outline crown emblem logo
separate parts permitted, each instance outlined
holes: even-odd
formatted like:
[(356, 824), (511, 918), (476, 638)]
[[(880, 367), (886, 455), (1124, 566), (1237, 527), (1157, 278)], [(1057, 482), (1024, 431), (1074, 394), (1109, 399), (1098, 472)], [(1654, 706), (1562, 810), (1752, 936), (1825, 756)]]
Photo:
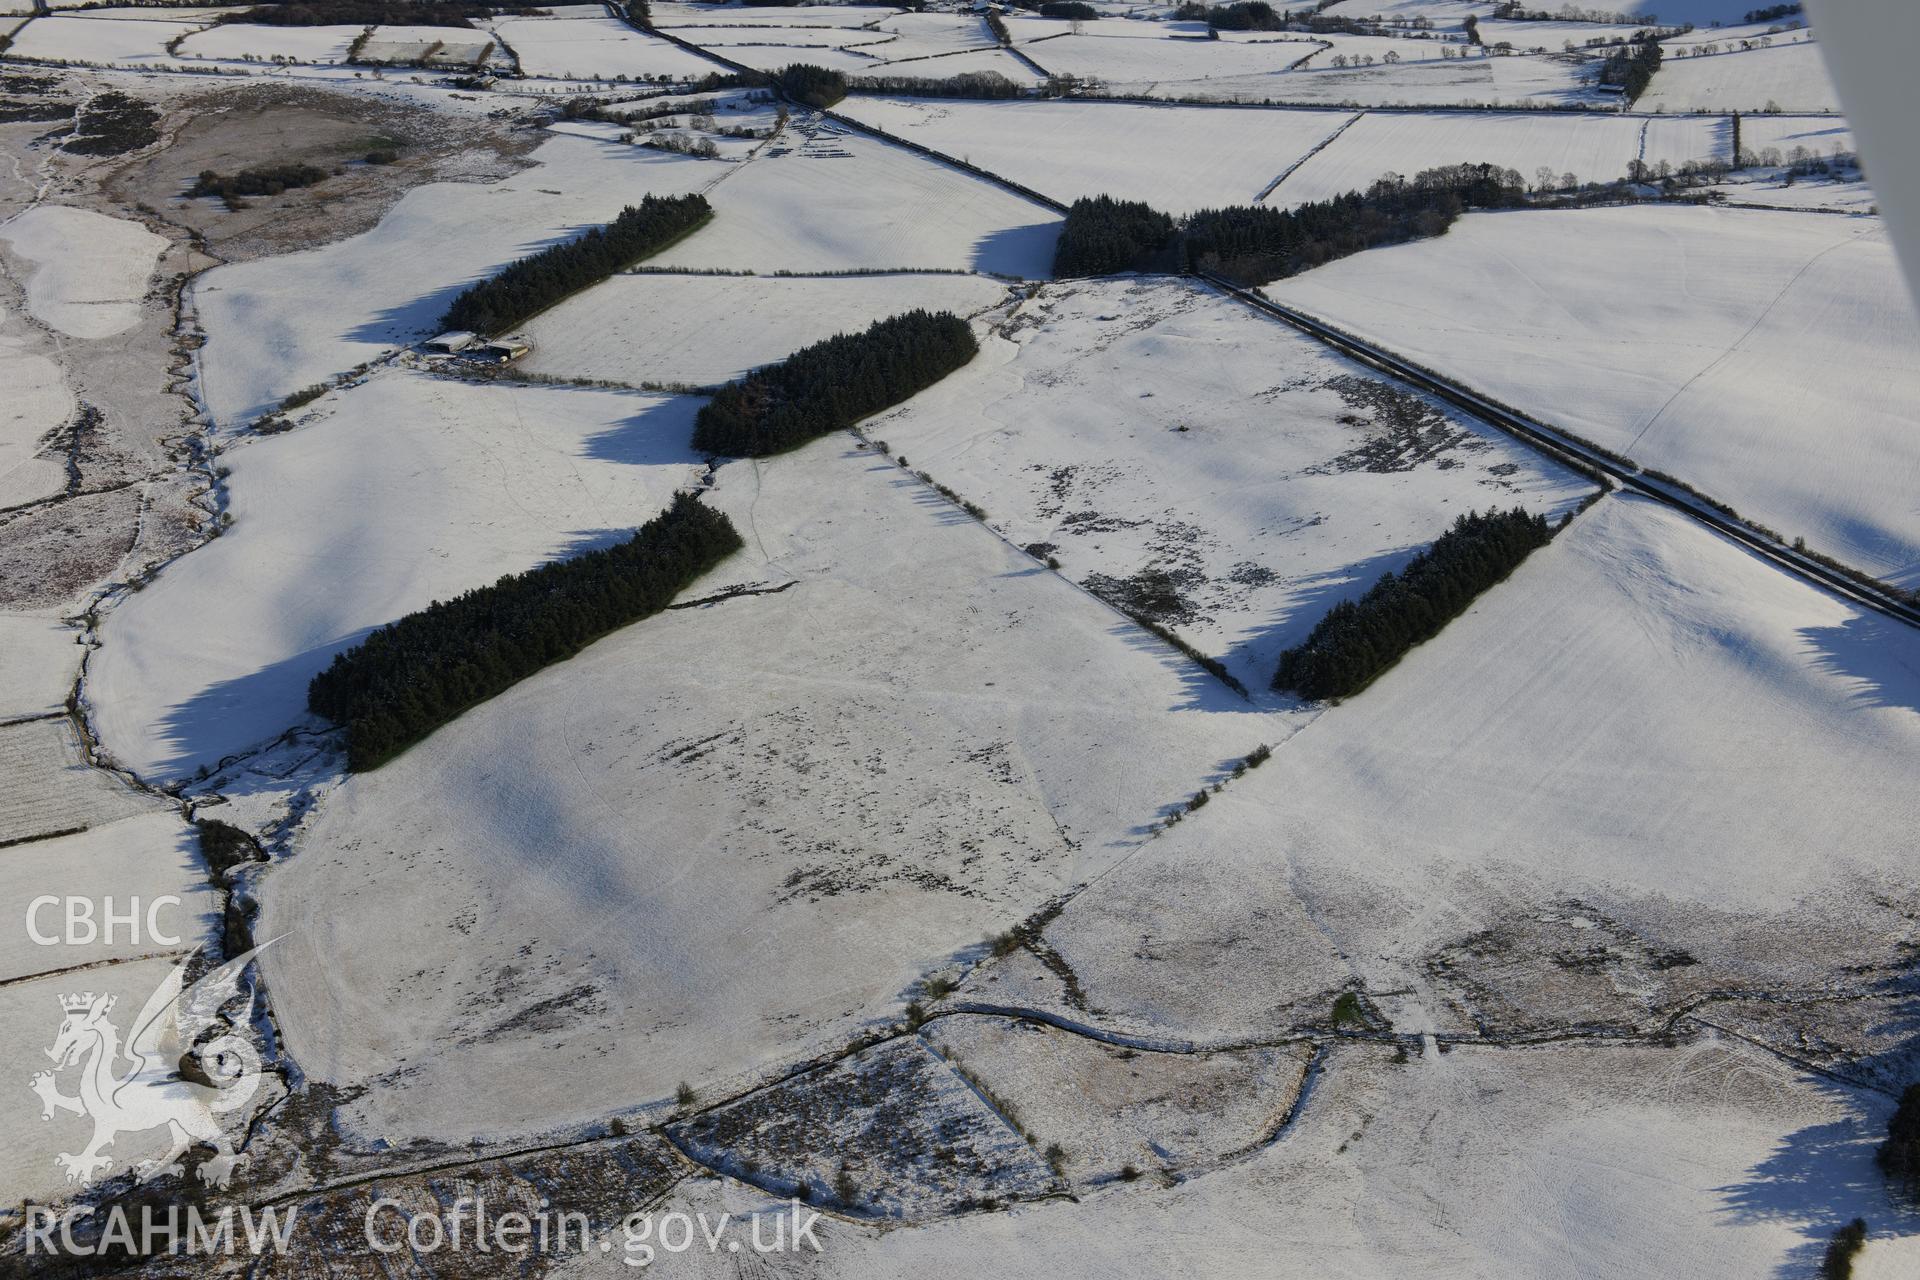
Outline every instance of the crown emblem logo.
[(95, 993), (89, 991), (82, 993), (72, 993), (59, 997), (62, 1010), (69, 1013), (86, 1011), (91, 1005), (95, 997)]

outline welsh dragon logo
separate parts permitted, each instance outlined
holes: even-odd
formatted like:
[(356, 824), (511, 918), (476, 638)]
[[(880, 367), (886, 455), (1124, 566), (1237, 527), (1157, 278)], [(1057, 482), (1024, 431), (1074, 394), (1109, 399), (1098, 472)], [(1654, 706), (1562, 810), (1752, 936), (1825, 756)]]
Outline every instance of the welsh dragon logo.
[[(201, 1182), (224, 1189), (245, 1157), (236, 1155), (217, 1118), (246, 1104), (258, 1088), (261, 1072), (257, 1051), (244, 1036), (233, 1031), (219, 1011), (244, 994), (239, 984), (241, 973), (262, 948), (254, 948), (182, 989), (190, 956), (174, 967), (137, 1013), (123, 1048), (120, 1030), (109, 1018), (117, 998), (88, 992), (60, 996), (64, 1019), (47, 1055), (56, 1067), (34, 1074), (28, 1085), (41, 1098), (44, 1121), (60, 1110), (92, 1118), (95, 1126), (91, 1142), (80, 1152), (55, 1155), (68, 1183), (88, 1186), (115, 1160), (100, 1153), (119, 1137), (166, 1127), (171, 1146), (163, 1156), (136, 1164), (137, 1181), (182, 1171), (182, 1157), (196, 1144), (210, 1145), (215, 1153), (197, 1169)], [(61, 1094), (55, 1075), (78, 1067), (78, 1096)], [(123, 1058), (132, 1064), (123, 1074), (119, 1069)]]

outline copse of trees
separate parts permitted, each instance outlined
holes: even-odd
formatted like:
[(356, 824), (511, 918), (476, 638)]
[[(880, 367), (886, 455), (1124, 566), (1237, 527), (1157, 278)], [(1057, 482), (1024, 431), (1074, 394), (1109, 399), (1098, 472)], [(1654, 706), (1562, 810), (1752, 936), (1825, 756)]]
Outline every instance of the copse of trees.
[(1480, 594), (1505, 578), (1534, 550), (1549, 543), (1553, 533), (1545, 519), (1517, 507), (1509, 512), (1467, 513), (1399, 574), (1387, 573), (1360, 599), (1340, 602), (1323, 617), (1303, 643), (1282, 653), (1273, 686), (1313, 700), (1350, 696), (1365, 687), (1413, 647), (1433, 637)]
[(1186, 255), (1194, 269), (1216, 273), (1246, 284), (1263, 284), (1372, 247), (1442, 234), (1464, 210), (1516, 207), (1525, 202), (1525, 181), (1517, 171), (1488, 164), (1460, 164), (1423, 171), (1411, 180), (1388, 174), (1363, 192), (1353, 192), (1284, 210), (1264, 205), (1197, 211), (1186, 222)]
[(1600, 84), (1619, 87), (1628, 103), (1636, 101), (1645, 91), (1662, 63), (1662, 50), (1659, 42), (1650, 37), (1618, 48), (1603, 61), (1600, 74)]
[(1773, 21), (1782, 18), (1803, 13), (1803, 5), (1799, 3), (1781, 3), (1749, 11), (1744, 15), (1744, 22), (1751, 24)]
[(491, 335), (521, 323), (573, 293), (661, 249), (704, 223), (712, 215), (710, 206), (702, 194), (667, 197), (647, 195), (638, 206), (628, 206), (611, 223), (517, 261), (460, 293), (443, 316), (442, 325)]
[(1920, 1082), (1906, 1087), (1889, 1122), (1888, 1135), (1877, 1152), (1877, 1161), (1880, 1167), (1910, 1201), (1920, 1205)]
[(1089, 4), (1076, 0), (1050, 0), (1040, 5), (1038, 11), (1041, 16), (1049, 18), (1071, 20), (1092, 20), (1098, 18), (1098, 11)]
[(849, 81), (849, 87), (857, 92), (922, 97), (940, 97), (974, 99), (1009, 99), (1027, 96), (1027, 88), (996, 71), (959, 73), (945, 78), (928, 78), (903, 75), (879, 76), (861, 76)]
[(308, 709), (346, 727), (349, 770), (376, 768), (464, 712), (550, 664), (566, 659), (603, 635), (662, 610), (697, 577), (744, 544), (727, 517), (684, 494), (622, 544), (509, 576), (381, 627), (311, 680)]
[(1173, 218), (1143, 203), (1100, 196), (1076, 200), (1070, 207), (1057, 243), (1053, 268), (1055, 276), (1074, 277), (1102, 275), (1144, 267), (1150, 258), (1168, 245), (1177, 230)]
[(692, 443), (708, 453), (733, 456), (764, 456), (789, 449), (898, 403), (965, 365), (978, 351), (968, 322), (954, 314), (916, 310), (878, 321), (861, 333), (839, 335), (798, 350), (781, 363), (763, 368), (720, 389), (698, 413)]
[(782, 69), (774, 79), (781, 92), (799, 102), (818, 109), (828, 108), (842, 100), (847, 93), (847, 81), (840, 72), (811, 64), (793, 64)]
[(381, 25), (420, 25), (442, 27), (473, 28), (471, 19), (501, 13), (532, 14), (540, 11), (524, 7), (508, 9), (504, 6), (468, 3), (458, 0), (298, 0), (294, 2), (257, 5), (244, 11), (222, 15), (218, 22), (297, 27), (332, 25), (376, 26)]
[(1182, 20), (1207, 22), (1210, 27), (1221, 30), (1270, 32), (1284, 30), (1287, 20), (1287, 15), (1276, 12), (1266, 0), (1240, 0), (1226, 5), (1210, 6), (1190, 0), (1176, 10), (1175, 17)]

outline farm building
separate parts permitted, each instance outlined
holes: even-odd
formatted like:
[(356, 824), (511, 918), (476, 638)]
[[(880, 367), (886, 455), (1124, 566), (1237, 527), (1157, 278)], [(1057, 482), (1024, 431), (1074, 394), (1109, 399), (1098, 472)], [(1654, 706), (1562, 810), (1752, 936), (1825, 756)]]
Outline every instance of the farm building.
[(478, 341), (477, 335), (466, 331), (451, 331), (430, 339), (423, 345), (426, 351), (437, 354), (454, 354), (465, 350)]

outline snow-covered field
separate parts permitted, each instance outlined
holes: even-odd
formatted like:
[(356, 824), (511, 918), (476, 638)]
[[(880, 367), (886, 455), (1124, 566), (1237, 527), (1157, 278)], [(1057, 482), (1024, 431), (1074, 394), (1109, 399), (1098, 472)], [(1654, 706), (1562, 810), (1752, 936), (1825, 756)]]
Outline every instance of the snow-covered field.
[(1048, 101), (975, 102), (858, 96), (837, 109), (855, 119), (988, 170), (1066, 203), (1083, 196), (1105, 195), (1143, 201), (1177, 215), (1202, 208), (1251, 203), (1270, 182), (1352, 118), (1352, 113), (1325, 111), (1245, 110), (1230, 112), (1137, 104)]
[(1204, 80), (1174, 81), (1114, 86), (1115, 90), (1170, 98), (1342, 106), (1498, 106), (1532, 101), (1569, 104), (1592, 101), (1591, 74), (1566, 60), (1524, 55), (1381, 64), (1359, 68), (1334, 68), (1324, 54), (1298, 71), (1250, 75), (1216, 74)]
[(1836, 151), (1852, 154), (1858, 150), (1852, 131), (1843, 119), (1831, 117), (1803, 117), (1751, 114), (1741, 116), (1741, 147), (1745, 151), (1779, 150), (1786, 159), (1797, 146), (1820, 156), (1830, 156)]
[(1011, 542), (1057, 558), (1065, 575), (1113, 598), (1154, 574), (1165, 575), (1178, 600), (1150, 613), (1253, 689), (1265, 689), (1280, 650), (1298, 642), (1333, 603), (1358, 594), (1432, 540), (1462, 511), (1518, 504), (1556, 516), (1574, 505), (1591, 486), (1484, 429), (1474, 429), (1234, 302), (1173, 279), (1054, 284), (1021, 309), (969, 367), (864, 430), (980, 507)]
[[(1377, 1046), (1337, 1046), (1307, 1110), (1285, 1138), (1222, 1170), (1202, 1177), (1110, 1185), (999, 1215), (970, 1214), (911, 1230), (824, 1218), (811, 1273), (833, 1280), (903, 1276), (1036, 1275), (1082, 1280), (1121, 1276), (1308, 1276), (1344, 1280), (1413, 1275), (1512, 1277), (1562, 1275), (1629, 1280), (1655, 1274), (1724, 1278), (1806, 1273), (1816, 1266), (1832, 1229), (1857, 1212), (1879, 1224), (1853, 1272), (1863, 1280), (1894, 1280), (1917, 1264), (1912, 1215), (1892, 1201), (1871, 1161), (1888, 1109), (1883, 1099), (1804, 1076), (1749, 1047), (1729, 1042), (1661, 1050), (1557, 1046), (1523, 1049), (1465, 1049), (1401, 1064)], [(680, 1184), (658, 1211), (735, 1218), (785, 1206), (735, 1181), (701, 1177)], [(734, 1274), (732, 1258), (696, 1248), (674, 1257), (677, 1272), (716, 1279)], [(568, 1279), (622, 1274), (620, 1263), (586, 1250), (555, 1271)]]
[(1792, 112), (1839, 111), (1840, 103), (1817, 44), (1806, 42), (1735, 53), (1665, 60), (1645, 93), (1635, 102), (1636, 109), (1647, 111), (1781, 111)]
[(912, 979), (1133, 850), (1154, 798), (1187, 793), (1225, 757), (1284, 736), (1288, 721), (1256, 712), (1189, 662), (993, 536), (891, 463), (837, 435), (776, 459), (723, 466), (714, 501), (731, 515), (748, 546), (687, 595), (745, 582), (786, 589), (659, 615), (622, 631), (466, 715), (402, 757), (333, 791), (267, 889), (263, 930), (292, 933), (266, 960), (278, 1011), (303, 1069), (320, 1080), (379, 1082), (348, 1114), (362, 1135), (504, 1133), (568, 1123), (669, 1096), (680, 1079), (706, 1090), (846, 1037), (870, 1019), (896, 1015)]
[(1518, 170), (1530, 184), (1542, 166), (1558, 176), (1571, 172), (1583, 181), (1620, 179), (1633, 159), (1644, 158), (1650, 163), (1709, 159), (1726, 151), (1719, 138), (1725, 127), (1722, 121), (1705, 117), (1645, 122), (1616, 116), (1517, 112), (1504, 114), (1464, 113), (1371, 113), (1363, 115), (1326, 147), (1285, 178), (1267, 200), (1284, 208), (1365, 188), (1389, 171), (1411, 178), (1422, 169), (1452, 163), (1489, 162)]
[(519, 57), (521, 69), (529, 75), (612, 79), (624, 77), (630, 79), (661, 77), (696, 78), (725, 68), (666, 41), (634, 30), (623, 22), (605, 17), (535, 18), (500, 17), (492, 21), (491, 28)]
[(944, 268), (1035, 278), (1049, 275), (1061, 216), (990, 182), (830, 122), (795, 120), (781, 140), (708, 193), (716, 214), (708, 225), (659, 254), (653, 265), (688, 268), (812, 271), (867, 269)]
[(1414, 20), (1423, 18), (1433, 23), (1436, 30), (1461, 28), (1469, 15), (1483, 22), (1488, 20), (1496, 7), (1495, 0), (1337, 0), (1323, 11), (1330, 16), (1351, 19), (1380, 19), (1390, 22), (1400, 19)]
[(1069, 35), (1022, 47), (1025, 52), (1049, 72), (1096, 80), (1112, 91), (1135, 93), (1151, 90), (1159, 96), (1205, 96), (1209, 79), (1258, 76), (1276, 82), (1271, 97), (1284, 98), (1288, 93), (1278, 85), (1286, 69), (1313, 50), (1313, 45), (1293, 40), (1259, 43), (1172, 38), (1149, 40), (1118, 35)]
[[(1046, 935), (1110, 1026), (1209, 1040), (1257, 1036), (1325, 1010), (1331, 989), (1356, 976), (1404, 1031), (1522, 1030), (1535, 1019), (1646, 1026), (1689, 992), (1745, 987), (1792, 989), (1832, 981), (1847, 963), (1891, 964), (1911, 894), (1906, 836), (1920, 803), (1899, 781), (1920, 763), (1920, 644), (1910, 631), (1776, 572), (1747, 553), (1644, 499), (1606, 497), (1458, 620), (1367, 689), (1327, 714), (1067, 908)], [(1579, 983), (1555, 972), (1550, 956), (1585, 936), (1610, 954), (1604, 971)], [(1475, 935), (1531, 931), (1539, 940), (1504, 953), (1525, 975), (1498, 971), (1499, 946), (1457, 950)], [(1003, 1002), (1017, 970), (995, 984), (972, 980), (961, 994)], [(1676, 967), (1649, 959), (1678, 949), (1696, 962)]]
[(68, 420), (77, 408), (59, 365), (52, 358), (33, 349), (22, 318), (0, 315), (0, 508), (18, 505), (60, 490), (66, 481), (65, 469), (56, 458), (35, 457), (41, 441)]
[(396, 346), (430, 336), (446, 306), (467, 284), (505, 263), (607, 221), (646, 194), (676, 194), (697, 189), (727, 170), (713, 163), (576, 136), (556, 136), (541, 145), (534, 166), (497, 183), (439, 183), (411, 190), (370, 232), (324, 247), (216, 269), (198, 278), (191, 297), (209, 341), (200, 353), (201, 393), (217, 424), (240, 426), (277, 405), (287, 394), (386, 355)]
[(352, 44), (363, 33), (363, 27), (353, 25), (289, 27), (244, 23), (214, 25), (187, 37), (178, 47), (179, 56), (227, 60), (288, 58), (300, 63), (329, 64), (344, 62)]
[(112, 613), (87, 683), (101, 737), (118, 758), (145, 777), (174, 779), (306, 722), (305, 691), (311, 676), (370, 629), (430, 603), (556, 557), (616, 541), (664, 507), (698, 469), (689, 447), (692, 401), (630, 392), (546, 386), (484, 386), (392, 370), (322, 402), (310, 421), (290, 433), (254, 439), (227, 453), (235, 524), (220, 539), (178, 562)]
[(836, 333), (862, 330), (874, 321), (917, 308), (972, 314), (1006, 299), (1008, 285), (982, 276), (914, 274), (812, 278), (736, 277), (640, 273), (616, 276), (536, 319), (525, 331), (535, 348), (522, 366), (535, 373), (640, 383), (718, 385)]
[(84, 652), (78, 642), (75, 628), (55, 617), (0, 613), (0, 647), (8, 656), (8, 661), (0, 667), (0, 721), (60, 712)]
[(119, 65), (166, 65), (174, 62), (164, 48), (170, 39), (193, 32), (212, 23), (211, 13), (195, 10), (122, 10), (108, 9), (32, 19), (17, 32), (8, 52), (19, 57), (47, 60)]
[(28, 306), (35, 318), (69, 336), (95, 340), (111, 337), (132, 327), (139, 320), (140, 306), (157, 261), (167, 242), (136, 222), (69, 207), (39, 204), (0, 225), (0, 237), (12, 253), (32, 265), (27, 284)]
[(673, 28), (719, 24), (731, 26), (756, 26), (859, 27), (902, 13), (901, 9), (890, 6), (865, 5), (747, 6), (691, 4), (668, 0), (649, 6), (655, 26)]
[[(1920, 585), (1920, 527), (1911, 480), (1920, 464), (1913, 406), (1920, 401), (1920, 326), (1879, 222), (1808, 213), (1646, 207), (1472, 215), (1438, 239), (1359, 255), (1272, 287), (1273, 294), (1636, 460), (1679, 476), (1785, 536), (1907, 586)], [(1612, 265), (1598, 276), (1589, 268), (1596, 256)]]

